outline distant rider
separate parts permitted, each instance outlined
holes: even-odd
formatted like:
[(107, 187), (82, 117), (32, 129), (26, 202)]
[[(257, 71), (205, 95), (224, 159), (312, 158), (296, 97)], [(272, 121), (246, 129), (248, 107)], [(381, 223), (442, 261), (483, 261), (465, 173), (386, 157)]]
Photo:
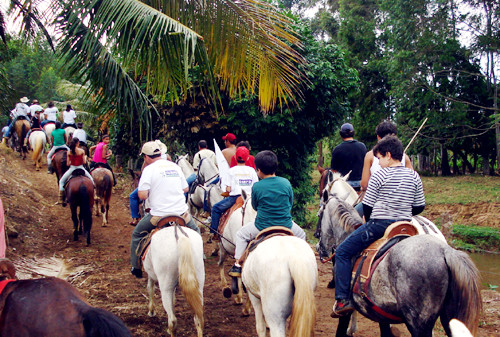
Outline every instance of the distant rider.
[(66, 144), (66, 136), (65, 131), (61, 128), (61, 124), (58, 120), (55, 123), (55, 129), (52, 133), (51, 136), (53, 140), (53, 146), (49, 152), (47, 156), (48, 169), (48, 173), (51, 174), (54, 172), (52, 165), (52, 157), (56, 151), (57, 150), (61, 148), (63, 148), (67, 150), (69, 150), (68, 146)]
[(12, 132), (12, 128), (15, 124), (15, 122), (19, 119), (25, 119), (29, 121), (28, 116), (30, 112), (28, 105), (26, 104), (30, 100), (26, 97), (22, 97), (10, 114), (10, 117), (12, 120), (7, 131), (4, 135), (3, 141), (1, 142), (5, 143), (9, 140), (11, 132)]
[(98, 165), (106, 168), (110, 170), (113, 175), (113, 186), (117, 185), (114, 173), (111, 167), (106, 161), (112, 156), (112, 152), (109, 148), (110, 138), (108, 134), (103, 135), (101, 140), (98, 144), (93, 146), (89, 149), (89, 153), (92, 158), (92, 162), (89, 164), (91, 171)]

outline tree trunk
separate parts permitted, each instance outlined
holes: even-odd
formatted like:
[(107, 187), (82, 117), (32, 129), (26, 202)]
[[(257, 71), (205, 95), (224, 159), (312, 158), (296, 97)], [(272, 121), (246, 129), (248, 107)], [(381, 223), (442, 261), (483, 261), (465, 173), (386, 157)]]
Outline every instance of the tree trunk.
[(483, 167), (482, 171), (483, 175), (488, 175), (490, 172), (489, 158), (488, 153), (486, 153), (482, 155), (483, 161)]
[(453, 166), (453, 174), (456, 175), (460, 175), (460, 172), (457, 161), (458, 159), (458, 155), (456, 150), (452, 150), (453, 152), (453, 160), (452, 158)]
[(460, 156), (462, 157), (463, 165), (464, 174), (466, 174), (466, 169), (469, 170), (470, 173), (473, 173), (473, 168), (470, 162), (468, 161), (467, 154), (464, 153), (466, 152), (459, 151)]
[(449, 165), (449, 161), (448, 152), (446, 148), (443, 144), (439, 144), (441, 145), (441, 172), (442, 176), (450, 176), (451, 174), (450, 166)]

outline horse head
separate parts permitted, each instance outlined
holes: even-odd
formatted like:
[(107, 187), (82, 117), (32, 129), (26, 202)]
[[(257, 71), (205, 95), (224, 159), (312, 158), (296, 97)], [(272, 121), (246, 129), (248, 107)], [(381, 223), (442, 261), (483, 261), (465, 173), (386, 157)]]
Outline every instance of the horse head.
[(356, 210), (348, 203), (340, 198), (335, 194), (328, 194), (325, 190), (322, 197), (328, 199), (322, 201), (325, 203), (321, 206), (318, 216), (321, 218), (321, 229), (319, 241), (316, 247), (321, 259), (323, 259), (331, 255), (340, 244), (355, 228), (357, 226), (363, 222)]
[(181, 155), (177, 157), (176, 163), (181, 169), (186, 178), (195, 172), (194, 171), (193, 167), (191, 164), (188, 160), (188, 154), (184, 154), (186, 155)]
[(4, 258), (0, 259), (0, 281), (11, 279), (17, 279), (16, 276), (16, 272), (14, 264), (8, 259), (7, 258)]
[(215, 179), (219, 175), (219, 171), (217, 167), (213, 161), (211, 160), (207, 160), (206, 158), (202, 158), (199, 165), (198, 170), (198, 177), (201, 184), (204, 184), (209, 183)]
[(329, 171), (326, 178), (327, 180), (324, 190), (327, 190), (329, 194), (335, 194), (341, 199), (352, 205), (358, 200), (358, 196), (356, 192), (352, 186), (347, 183), (347, 180), (350, 174), (350, 171), (347, 175), (343, 176), (338, 172)]

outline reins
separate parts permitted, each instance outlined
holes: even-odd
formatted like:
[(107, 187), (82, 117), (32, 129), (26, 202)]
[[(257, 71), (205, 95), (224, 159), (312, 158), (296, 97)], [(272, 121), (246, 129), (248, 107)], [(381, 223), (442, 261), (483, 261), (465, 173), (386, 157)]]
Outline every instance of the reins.
[[(215, 229), (215, 233), (219, 235), (222, 238), (234, 246), (237, 246), (234, 243), (222, 235), (222, 233), (221, 233), (216, 230)], [(209, 226), (199, 219), (192, 215), (193, 219), (197, 220), (198, 222), (209, 229), (211, 229), (210, 226)]]

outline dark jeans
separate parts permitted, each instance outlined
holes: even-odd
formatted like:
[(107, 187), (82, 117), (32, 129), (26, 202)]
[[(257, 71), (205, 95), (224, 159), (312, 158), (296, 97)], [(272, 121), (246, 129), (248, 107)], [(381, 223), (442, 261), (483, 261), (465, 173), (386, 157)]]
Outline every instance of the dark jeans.
[(357, 256), (360, 252), (366, 248), (372, 243), (383, 236), (387, 226), (399, 220), (385, 219), (370, 219), (367, 223), (361, 226), (352, 233), (340, 244), (335, 253), (336, 276), (335, 279), (335, 300), (348, 299), (350, 296), (350, 290), (351, 276), (353, 264), (353, 258)]
[(237, 196), (229, 196), (225, 198), (219, 202), (215, 204), (212, 208), (210, 229), (211, 233), (215, 234), (218, 228), (221, 215), (228, 209), (234, 205), (239, 195), (235, 195)]

